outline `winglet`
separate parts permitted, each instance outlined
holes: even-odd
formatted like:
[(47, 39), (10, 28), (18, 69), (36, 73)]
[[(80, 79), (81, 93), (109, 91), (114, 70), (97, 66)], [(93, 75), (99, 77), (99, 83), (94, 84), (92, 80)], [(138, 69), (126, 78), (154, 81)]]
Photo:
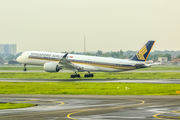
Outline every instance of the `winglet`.
[(67, 52), (63, 57), (64, 58), (66, 58), (68, 54)]
[(147, 59), (153, 46), (155, 42), (156, 41), (149, 41), (135, 54), (131, 60), (138, 61), (144, 61), (144, 63)]

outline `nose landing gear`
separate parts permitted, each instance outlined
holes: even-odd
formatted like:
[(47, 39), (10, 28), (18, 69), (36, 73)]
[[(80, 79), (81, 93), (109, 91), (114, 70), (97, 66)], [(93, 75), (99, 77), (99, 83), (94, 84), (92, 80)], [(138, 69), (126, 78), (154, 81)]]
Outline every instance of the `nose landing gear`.
[(24, 64), (24, 68), (23, 71), (27, 71), (26, 66), (26, 64)]

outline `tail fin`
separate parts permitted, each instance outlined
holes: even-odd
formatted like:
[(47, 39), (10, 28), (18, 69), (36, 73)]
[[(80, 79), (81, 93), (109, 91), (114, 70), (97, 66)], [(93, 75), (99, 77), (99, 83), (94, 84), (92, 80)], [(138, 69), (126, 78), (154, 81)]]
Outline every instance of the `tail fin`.
[(135, 54), (137, 55), (134, 55), (131, 59), (131, 60), (138, 61), (146, 61), (153, 46), (155, 42), (156, 41), (149, 41)]

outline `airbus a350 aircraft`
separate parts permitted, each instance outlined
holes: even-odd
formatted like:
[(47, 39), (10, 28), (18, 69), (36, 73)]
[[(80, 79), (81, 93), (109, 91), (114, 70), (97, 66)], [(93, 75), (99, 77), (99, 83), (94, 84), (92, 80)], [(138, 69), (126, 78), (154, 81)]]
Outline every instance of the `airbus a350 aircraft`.
[(26, 65), (39, 65), (43, 66), (45, 71), (48, 72), (59, 72), (60, 70), (65, 68), (74, 71), (75, 73), (71, 75), (71, 78), (80, 77), (80, 75), (76, 73), (78, 72), (83, 72), (87, 71), (89, 73), (84, 75), (84, 77), (91, 77), (95, 76), (89, 72), (93, 72), (97, 71), (106, 72), (118, 72), (143, 68), (150, 67), (151, 65), (146, 64), (145, 61), (146, 61), (151, 50), (155, 42), (156, 41), (149, 41), (130, 59), (122, 59), (103, 57), (91, 56), (62, 53), (45, 52), (39, 51), (28, 51), (21, 54), (17, 59), (18, 62), (24, 64), (24, 71), (26, 71)]

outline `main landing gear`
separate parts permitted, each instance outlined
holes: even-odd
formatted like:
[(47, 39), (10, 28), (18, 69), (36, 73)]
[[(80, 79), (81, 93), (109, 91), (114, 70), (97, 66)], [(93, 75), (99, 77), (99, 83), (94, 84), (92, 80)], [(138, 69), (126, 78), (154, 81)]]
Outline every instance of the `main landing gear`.
[(86, 74), (84, 75), (85, 79), (87, 77), (94, 77), (94, 74), (91, 74), (88, 70), (88, 74)]
[[(77, 74), (76, 72), (69, 77), (74, 78), (78, 78), (76, 77), (80, 78), (80, 74)], [(94, 77), (94, 74), (91, 74), (89, 71), (88, 73), (84, 75), (85, 78), (90, 77)]]
[(27, 71), (26, 66), (26, 64), (24, 64), (24, 68), (23, 71)]
[(72, 77), (70, 78), (74, 78), (79, 77), (80, 79), (80, 74), (77, 74), (76, 72), (70, 76)]

